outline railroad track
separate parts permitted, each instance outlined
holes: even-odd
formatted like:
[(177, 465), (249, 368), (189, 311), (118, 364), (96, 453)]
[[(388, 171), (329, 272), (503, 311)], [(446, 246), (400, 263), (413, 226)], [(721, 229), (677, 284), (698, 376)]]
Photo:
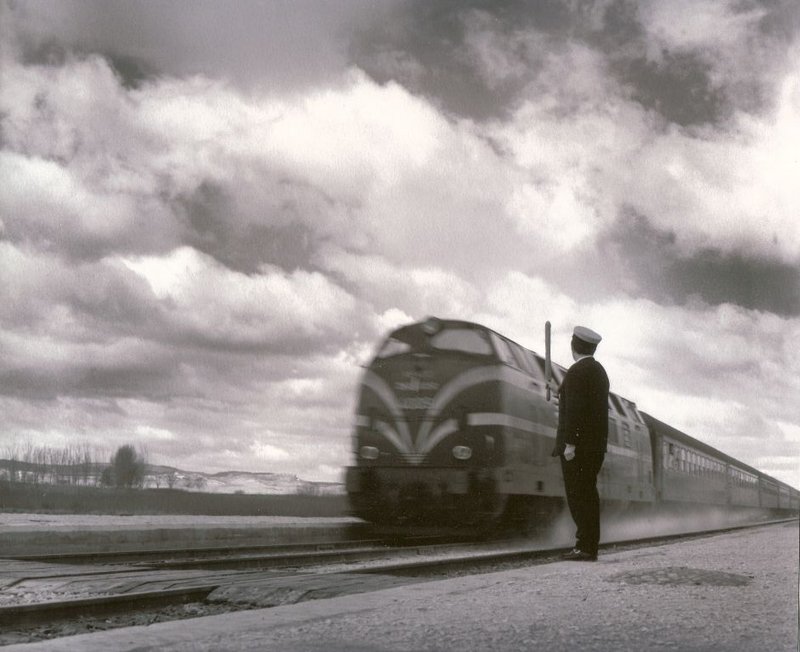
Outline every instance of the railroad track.
[[(0, 629), (14, 628), (19, 632), (27, 629), (36, 640), (36, 631), (49, 630), (49, 637), (58, 636), (59, 625), (77, 617), (86, 622), (90, 632), (92, 620), (103, 621), (113, 614), (121, 615), (118, 626), (142, 623), (133, 616), (146, 612), (158, 615), (166, 607), (190, 604), (213, 605), (215, 612), (272, 606), (349, 593), (358, 593), (461, 574), (485, 572), (511, 566), (550, 563), (560, 560), (564, 547), (540, 546), (518, 542), (410, 544), (402, 547), (389, 547), (379, 543), (362, 541), (358, 547), (333, 550), (271, 550), (267, 553), (251, 550), (241, 557), (213, 557), (185, 559), (149, 560), (145, 566), (141, 558), (135, 560), (134, 565), (118, 570), (87, 569), (88, 573), (70, 573), (63, 571), (63, 557), (59, 557), (61, 573), (22, 578), (17, 582), (62, 579), (69, 583), (85, 577), (99, 585), (113, 586), (116, 579), (131, 591), (0, 607)], [(792, 521), (796, 518), (740, 525), (682, 534), (672, 534), (607, 543), (600, 546), (603, 551), (615, 551), (685, 540), (736, 530)], [(196, 608), (191, 615), (205, 615), (205, 610)], [(149, 584), (160, 586), (148, 590), (140, 588)]]
[(235, 546), (201, 547), (163, 548), (139, 550), (91, 552), (82, 552), (24, 555), (15, 554), (4, 558), (22, 561), (39, 562), (51, 562), (65, 564), (93, 564), (145, 563), (149, 561), (188, 560), (255, 555), (279, 555), (287, 553), (296, 554), (359, 548), (377, 547), (385, 545), (381, 539), (362, 539), (358, 540), (304, 543)]
[[(205, 600), (213, 590), (239, 583), (252, 583), (267, 579), (295, 577), (299, 569), (312, 566), (321, 567), (338, 563), (360, 563), (447, 551), (470, 544), (438, 536), (406, 538), (401, 544), (389, 545), (378, 539), (324, 543), (236, 547), (65, 554), (51, 555), (16, 555), (5, 558), (22, 564), (10, 574), (17, 576), (0, 583), (0, 595), (31, 586), (30, 592), (45, 593), (48, 585), (53, 594), (78, 591), (92, 594), (85, 597), (47, 600), (29, 603), (0, 606), (0, 625), (38, 624), (75, 615), (100, 617), (107, 614)], [(149, 585), (167, 586), (150, 590), (141, 590)]]

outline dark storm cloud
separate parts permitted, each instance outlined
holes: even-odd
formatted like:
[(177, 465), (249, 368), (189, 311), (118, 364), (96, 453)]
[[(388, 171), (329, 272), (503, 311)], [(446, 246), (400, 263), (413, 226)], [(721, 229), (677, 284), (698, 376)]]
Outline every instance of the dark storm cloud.
[[(785, 47), (800, 25), (795, 1), (744, 3), (739, 12), (763, 12), (752, 35), (736, 46), (662, 43), (646, 29), (646, 4), (631, 0), (603, 2), (561, 2), (554, 0), (532, 3), (516, 0), (430, 3), (420, 0), (397, 5), (392, 19), (356, 35), (351, 50), (354, 61), (380, 83), (394, 78), (413, 90), (427, 96), (453, 114), (481, 120), (506, 117), (522, 100), (554, 90), (537, 82), (549, 58), (561, 56), (570, 43), (588, 47), (604, 57), (610, 73), (621, 87), (618, 91), (669, 122), (684, 126), (714, 124), (729, 118), (734, 108), (753, 112), (763, 110), (772, 98), (773, 75), (763, 75), (771, 66), (779, 70), (785, 63)], [(490, 38), (493, 63), (483, 60), (478, 44)]]
[(110, 60), (126, 84), (134, 86), (154, 74), (183, 75), (204, 74), (225, 79), (235, 83), (273, 90), (294, 89), (317, 83), (327, 83), (346, 66), (347, 33), (362, 20), (381, 12), (381, 7), (368, 0), (349, 0), (329, 3), (310, 0), (290, 0), (219, 2), (212, 0), (149, 0), (143, 3), (124, 0), (30, 0), (14, 4), (20, 20), (19, 32), (30, 61), (44, 61), (64, 50), (102, 54)]
[[(83, 56), (90, 56), (93, 52), (90, 48), (85, 49), (78, 45), (71, 46), (49, 37), (43, 40), (24, 40), (20, 45), (20, 62), (25, 65), (59, 66), (65, 64), (71, 55)], [(127, 89), (134, 89), (139, 87), (146, 81), (154, 79), (158, 75), (158, 70), (142, 57), (125, 54), (119, 54), (112, 50), (104, 49), (102, 54), (118, 77), (123, 87)]]
[(753, 0), (749, 2), (745, 1), (740, 4), (742, 11), (752, 8), (764, 9), (764, 14), (758, 22), (759, 38), (774, 39), (786, 44), (791, 43), (800, 31), (800, 9), (794, 0)]
[[(256, 273), (261, 265), (268, 264), (291, 270), (301, 267), (308, 268), (313, 252), (313, 231), (306, 223), (310, 216), (304, 212), (307, 206), (300, 206), (287, 191), (279, 202), (260, 205), (254, 214), (249, 215), (237, 202), (234, 191), (214, 182), (204, 181), (190, 194), (175, 201), (174, 209), (179, 219), (187, 223), (186, 243), (214, 258), (230, 269), (248, 274)], [(275, 195), (280, 192), (279, 187), (286, 184), (277, 183)]]
[(800, 266), (748, 255), (744, 252), (726, 251), (712, 247), (702, 248), (690, 254), (682, 253), (678, 243), (678, 235), (674, 231), (656, 229), (646, 217), (629, 208), (623, 211), (620, 218), (598, 243), (599, 257), (618, 262), (620, 276), (632, 277), (643, 295), (656, 301), (683, 305), (693, 300), (699, 300), (711, 305), (730, 303), (749, 309), (770, 312), (782, 316), (800, 316)]
[[(642, 30), (636, 18), (636, 3), (622, 1), (607, 3), (565, 3), (554, 0), (532, 3), (520, 0), (463, 2), (456, 0), (432, 3), (420, 0), (399, 5), (392, 21), (356, 36), (352, 50), (355, 62), (380, 82), (395, 79), (412, 89), (431, 98), (449, 112), (477, 119), (504, 118), (532, 92), (543, 92), (536, 84), (549, 58), (561, 54), (571, 41), (624, 53), (628, 43), (634, 42)], [(491, 39), (490, 47), (496, 49), (503, 61), (497, 69), (482, 59), (478, 43), (487, 37)]]
[(651, 61), (644, 57), (621, 61), (615, 66), (621, 79), (632, 86), (631, 97), (645, 108), (655, 111), (668, 121), (683, 126), (699, 125), (717, 122), (725, 118), (731, 107), (726, 103), (723, 90), (714, 86), (711, 79), (711, 65), (692, 53), (665, 53), (659, 62)]
[[(391, 80), (398, 81), (414, 91), (430, 97), (447, 111), (459, 115), (480, 119), (504, 117), (513, 109), (522, 89), (537, 76), (547, 51), (524, 39), (526, 29), (563, 36), (570, 29), (571, 12), (563, 3), (552, 1), (530, 3), (514, 0), (504, 2), (482, 1), (463, 2), (456, 0), (434, 3), (419, 0), (397, 5), (391, 19), (362, 32), (354, 38), (351, 54), (356, 64), (381, 83)], [(514, 74), (488, 77), (478, 70), (479, 63), (468, 41), (473, 29), (491, 33), (509, 44), (509, 57), (525, 68)], [(561, 47), (555, 40), (549, 44), (554, 48)]]
[[(54, 400), (60, 397), (140, 398), (155, 401), (165, 401), (181, 393), (182, 385), (178, 381), (179, 372), (176, 358), (166, 350), (140, 341), (132, 340), (106, 347), (94, 346), (62, 346), (58, 352), (62, 359), (45, 359), (32, 353), (22, 365), (6, 360), (0, 367), (0, 395), (45, 400)], [(43, 343), (42, 350), (46, 351), (47, 343)]]

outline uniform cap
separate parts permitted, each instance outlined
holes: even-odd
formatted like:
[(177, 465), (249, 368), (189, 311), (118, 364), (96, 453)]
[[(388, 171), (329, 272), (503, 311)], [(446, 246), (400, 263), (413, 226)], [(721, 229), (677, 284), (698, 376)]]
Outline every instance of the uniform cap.
[(573, 332), (573, 336), (582, 341), (592, 345), (597, 345), (602, 339), (601, 335), (591, 329), (581, 326), (576, 326)]

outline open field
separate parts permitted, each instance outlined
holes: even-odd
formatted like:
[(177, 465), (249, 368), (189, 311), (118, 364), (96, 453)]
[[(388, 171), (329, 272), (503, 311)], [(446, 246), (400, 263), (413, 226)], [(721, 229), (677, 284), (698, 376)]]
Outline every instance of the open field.
[(29, 512), (89, 514), (178, 514), (201, 515), (281, 516), (328, 517), (342, 517), (348, 515), (348, 497), (341, 495), (325, 496), (248, 494), (222, 494), (191, 492), (173, 489), (130, 489), (60, 485), (32, 484), (0, 481), (0, 511), (11, 512)]

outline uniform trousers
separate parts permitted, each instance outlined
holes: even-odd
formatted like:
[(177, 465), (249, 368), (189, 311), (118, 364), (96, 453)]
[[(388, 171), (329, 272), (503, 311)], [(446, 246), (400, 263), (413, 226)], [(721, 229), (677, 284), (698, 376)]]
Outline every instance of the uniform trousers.
[(562, 471), (569, 510), (577, 528), (576, 533), (576, 548), (591, 555), (597, 555), (600, 536), (600, 509), (599, 496), (597, 488), (597, 476), (603, 464), (605, 453), (601, 451), (582, 451), (576, 448), (576, 456), (568, 462), (562, 454), (561, 459)]

